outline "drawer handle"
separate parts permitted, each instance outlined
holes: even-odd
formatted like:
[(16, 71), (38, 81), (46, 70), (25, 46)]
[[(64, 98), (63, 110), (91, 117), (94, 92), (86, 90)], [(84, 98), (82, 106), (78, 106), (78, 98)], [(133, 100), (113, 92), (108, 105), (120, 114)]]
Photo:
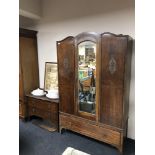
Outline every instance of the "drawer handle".
[(107, 134), (103, 134), (103, 137), (107, 137)]

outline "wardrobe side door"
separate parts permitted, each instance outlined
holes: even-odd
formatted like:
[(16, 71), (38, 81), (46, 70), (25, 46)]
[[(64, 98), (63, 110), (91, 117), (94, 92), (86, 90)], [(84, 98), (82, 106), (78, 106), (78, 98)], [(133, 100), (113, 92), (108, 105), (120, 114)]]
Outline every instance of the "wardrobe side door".
[(73, 114), (74, 112), (74, 99), (75, 77), (75, 50), (74, 39), (73, 37), (69, 37), (61, 41), (57, 42), (57, 49), (58, 67), (58, 75), (59, 91), (60, 107), (60, 111), (63, 112)]
[(21, 37), (19, 38), (20, 44), (20, 59), (22, 72), (23, 80), (24, 90), (24, 94), (30, 93), (33, 90), (39, 87), (39, 77), (38, 60), (37, 46), (37, 42), (36, 38), (25, 37)]
[(124, 80), (125, 60), (125, 56), (127, 49), (127, 41), (126, 37), (117, 36), (110, 34), (102, 34), (101, 45), (101, 49), (102, 51), (101, 55), (102, 60), (101, 64), (101, 99), (100, 104), (101, 102), (100, 109), (100, 121), (105, 124), (113, 126), (120, 128), (122, 127), (123, 107), (123, 86)]

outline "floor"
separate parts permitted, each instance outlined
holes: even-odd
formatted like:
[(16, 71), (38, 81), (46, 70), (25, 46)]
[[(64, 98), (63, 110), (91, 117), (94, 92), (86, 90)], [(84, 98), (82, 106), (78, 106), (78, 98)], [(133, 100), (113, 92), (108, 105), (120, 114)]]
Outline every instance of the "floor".
[[(24, 122), (20, 120), (19, 125), (19, 154), (22, 155), (61, 155), (67, 147), (72, 147), (92, 155), (119, 155), (119, 152), (113, 147), (109, 145), (81, 135), (73, 132), (67, 131), (62, 134), (61, 134), (57, 132), (50, 132), (35, 125), (30, 122)], [(135, 143), (132, 139), (127, 139), (124, 144), (124, 151), (123, 155), (135, 155)]]

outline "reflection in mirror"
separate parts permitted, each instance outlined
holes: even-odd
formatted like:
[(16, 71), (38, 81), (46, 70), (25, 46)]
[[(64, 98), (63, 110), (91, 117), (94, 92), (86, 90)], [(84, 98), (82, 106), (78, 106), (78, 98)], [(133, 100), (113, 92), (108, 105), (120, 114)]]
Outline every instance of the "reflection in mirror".
[(89, 112), (87, 113), (95, 114), (95, 110), (96, 94), (96, 45), (94, 42), (88, 41), (87, 41), (80, 43), (78, 46), (78, 58), (79, 56), (78, 65), (78, 79), (79, 85), (78, 83), (79, 108), (80, 111)]

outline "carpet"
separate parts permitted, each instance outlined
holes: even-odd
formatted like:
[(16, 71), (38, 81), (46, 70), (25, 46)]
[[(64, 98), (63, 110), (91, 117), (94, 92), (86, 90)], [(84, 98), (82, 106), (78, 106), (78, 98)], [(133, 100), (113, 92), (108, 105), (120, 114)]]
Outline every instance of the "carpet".
[[(32, 118), (31, 121), (24, 121), (20, 120), (19, 123), (19, 154), (22, 155), (60, 155), (64, 152), (67, 147), (71, 147), (75, 149), (79, 150), (91, 155), (120, 155), (119, 151), (115, 148), (110, 145), (82, 135), (71, 131), (67, 130), (61, 134), (58, 132), (49, 132), (49, 131), (37, 126), (32, 123)], [(124, 151), (123, 155), (134, 155), (135, 153), (135, 144), (134, 140), (129, 139), (125, 139), (124, 144)]]
[(51, 132), (57, 131), (57, 130), (56, 126), (49, 121), (48, 120), (38, 119), (34, 119), (31, 121), (34, 125), (39, 126), (39, 127)]

